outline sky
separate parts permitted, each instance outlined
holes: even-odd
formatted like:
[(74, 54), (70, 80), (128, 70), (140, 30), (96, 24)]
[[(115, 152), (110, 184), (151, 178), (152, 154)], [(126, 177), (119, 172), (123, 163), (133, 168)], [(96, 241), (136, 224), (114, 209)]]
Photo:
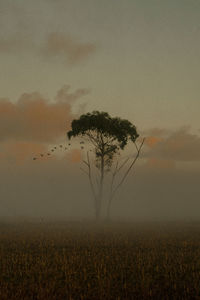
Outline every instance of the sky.
[[(109, 112), (111, 116), (118, 116), (129, 120), (136, 125), (140, 135), (146, 137), (145, 145), (140, 160), (119, 194), (114, 208), (114, 214), (120, 216), (148, 218), (200, 218), (198, 178), (200, 171), (200, 128), (199, 119), (200, 103), (199, 99), (200, 57), (200, 1), (196, 0), (108, 0), (54, 0), (0, 0), (0, 149), (2, 193), (2, 204), (1, 215), (33, 215), (37, 216), (54, 215), (61, 216), (92, 215), (91, 198), (87, 180), (80, 171), (81, 159), (82, 155), (80, 149), (75, 147), (67, 152), (49, 159), (41, 159), (33, 162), (33, 156), (48, 152), (53, 145), (66, 142), (66, 133), (70, 128), (71, 121), (83, 113), (96, 110)], [(126, 200), (126, 206), (120, 201), (121, 197)]]

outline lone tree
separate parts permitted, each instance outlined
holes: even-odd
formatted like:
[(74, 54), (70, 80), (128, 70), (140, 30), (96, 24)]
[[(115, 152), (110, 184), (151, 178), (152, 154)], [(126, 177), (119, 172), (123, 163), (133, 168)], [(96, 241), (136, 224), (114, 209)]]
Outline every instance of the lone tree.
[[(71, 126), (72, 130), (68, 131), (67, 134), (68, 138), (77, 137), (85, 138), (88, 143), (93, 145), (93, 150), (95, 157), (95, 166), (99, 171), (95, 184), (94, 178), (89, 150), (87, 150), (86, 159), (82, 162), (87, 166), (87, 170), (81, 168), (88, 176), (94, 199), (94, 207), (97, 220), (100, 216), (102, 205), (103, 190), (106, 171), (112, 173), (112, 177), (110, 189), (110, 193), (107, 206), (107, 217), (110, 218), (110, 211), (111, 203), (117, 191), (120, 187), (138, 158), (144, 142), (144, 138), (138, 148), (136, 141), (139, 135), (135, 126), (127, 120), (122, 119), (118, 117), (112, 118), (107, 112), (92, 111), (94, 112), (81, 115), (79, 119), (73, 120)], [(124, 150), (124, 149), (130, 140), (135, 146), (137, 153), (133, 160), (124, 174), (116, 187), (114, 187), (114, 183), (116, 176), (119, 172), (130, 160), (130, 158), (126, 159), (120, 166), (117, 159), (114, 169), (112, 168), (117, 154), (120, 154), (120, 150)]]

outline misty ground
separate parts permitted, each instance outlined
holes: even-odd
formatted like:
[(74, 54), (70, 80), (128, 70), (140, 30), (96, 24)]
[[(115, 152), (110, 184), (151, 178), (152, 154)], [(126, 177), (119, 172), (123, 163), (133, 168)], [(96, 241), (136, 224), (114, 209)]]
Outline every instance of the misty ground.
[(0, 300), (28, 299), (47, 300), (56, 299), (192, 299), (200, 299), (199, 281), (200, 277), (200, 222), (161, 222), (131, 223), (125, 222), (95, 223), (90, 221), (86, 222), (52, 222), (20, 220), (1, 220), (0, 225)]

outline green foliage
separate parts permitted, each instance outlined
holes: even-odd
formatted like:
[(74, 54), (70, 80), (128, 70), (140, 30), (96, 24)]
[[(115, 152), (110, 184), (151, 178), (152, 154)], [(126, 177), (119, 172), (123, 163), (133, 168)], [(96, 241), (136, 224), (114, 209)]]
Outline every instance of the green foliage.
[(135, 142), (139, 135), (138, 134), (136, 128), (132, 123), (127, 120), (117, 117), (113, 118), (106, 112), (92, 111), (94, 112), (81, 115), (79, 119), (72, 121), (72, 130), (67, 133), (69, 139), (76, 136), (87, 137), (92, 144), (93, 144), (95, 148), (96, 164), (97, 168), (99, 165), (99, 159), (103, 158), (107, 167), (110, 168), (112, 164), (113, 156), (121, 149), (123, 150), (127, 144), (129, 140)]
[(137, 138), (139, 136), (137, 132), (136, 128), (132, 123), (127, 120), (124, 120), (118, 117), (111, 118), (109, 114), (105, 112), (93, 111), (94, 112), (81, 115), (79, 119), (72, 121), (72, 130), (67, 133), (69, 140), (72, 136), (85, 135), (89, 131), (94, 131), (98, 133), (102, 133), (106, 137), (110, 137), (116, 139), (120, 144), (120, 148), (123, 149), (127, 143), (128, 139), (134, 142)]

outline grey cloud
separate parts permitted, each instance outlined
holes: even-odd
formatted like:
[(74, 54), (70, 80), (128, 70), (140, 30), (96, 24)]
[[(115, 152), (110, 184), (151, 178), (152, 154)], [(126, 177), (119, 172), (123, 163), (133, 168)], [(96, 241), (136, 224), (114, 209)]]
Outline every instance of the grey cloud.
[(55, 98), (57, 102), (65, 102), (70, 103), (81, 97), (86, 95), (90, 93), (90, 90), (88, 89), (77, 89), (74, 93), (70, 93), (70, 85), (65, 85), (60, 89), (59, 89)]
[(81, 42), (77, 40), (69, 35), (54, 32), (49, 34), (45, 43), (43, 50), (42, 50), (45, 57), (50, 58), (54, 58), (59, 56), (61, 60), (62, 59), (66, 62), (72, 65), (76, 64), (83, 61), (96, 52), (96, 45), (93, 43), (89, 43)]
[(46, 36), (40, 36), (40, 43), (37, 41), (36, 43), (35, 37), (27, 33), (20, 33), (18, 32), (14, 34), (11, 34), (5, 37), (1, 35), (0, 38), (0, 53), (13, 54), (25, 54), (23, 53), (33, 54), (43, 58), (47, 60), (63, 62), (70, 65), (75, 65), (84, 61), (96, 52), (97, 48), (95, 44), (88, 42), (88, 43), (80, 41), (68, 34), (56, 33), (51, 33)]
[[(161, 134), (156, 142), (149, 151), (144, 154), (148, 157), (152, 157), (164, 159), (168, 159), (176, 161), (200, 161), (200, 136), (190, 132), (189, 127), (184, 127), (172, 132), (166, 136)], [(153, 137), (156, 139), (159, 135)], [(156, 133), (155, 129), (153, 133)]]

